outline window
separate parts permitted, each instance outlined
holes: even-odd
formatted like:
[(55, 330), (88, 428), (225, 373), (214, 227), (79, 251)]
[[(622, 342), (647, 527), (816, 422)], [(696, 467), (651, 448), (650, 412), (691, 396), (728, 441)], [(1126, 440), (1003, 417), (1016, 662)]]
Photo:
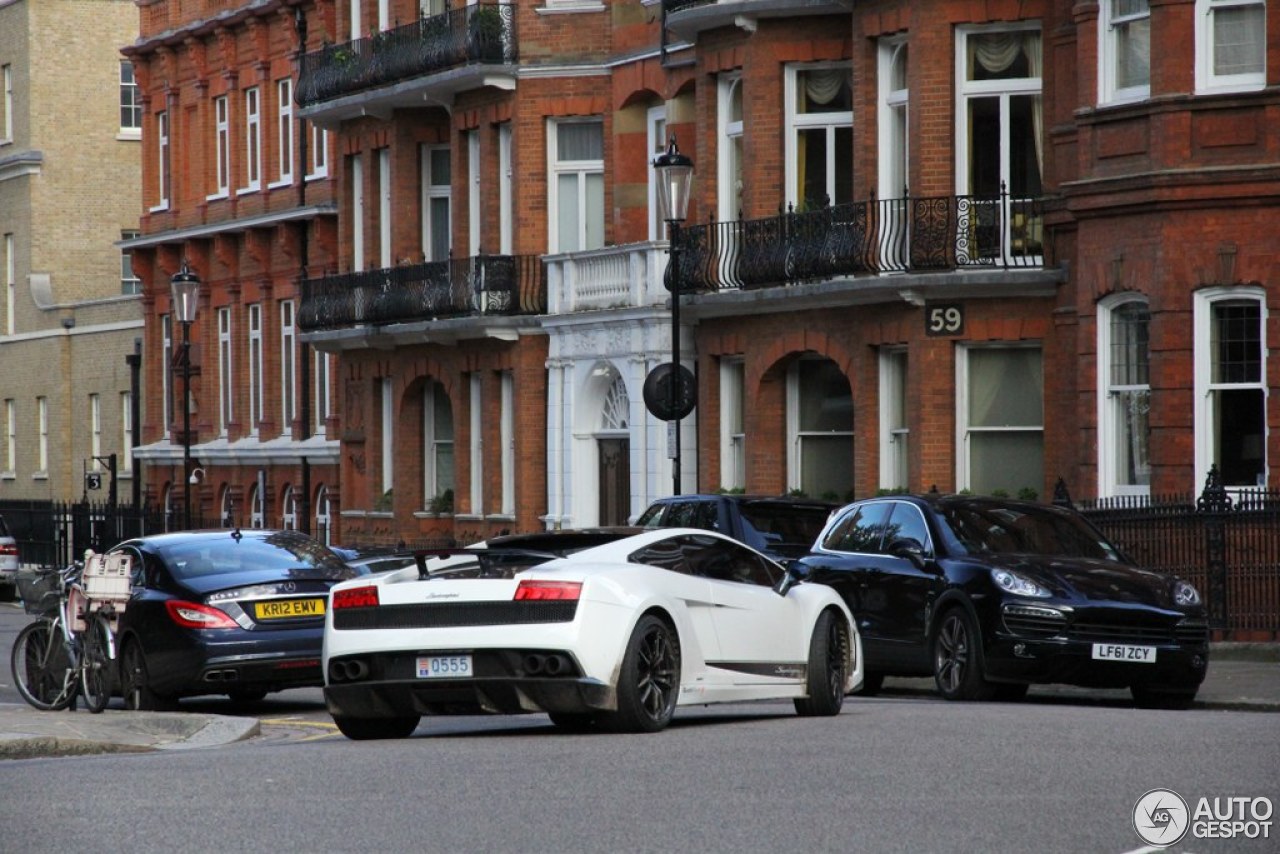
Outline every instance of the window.
[(798, 490), (806, 496), (828, 500), (843, 500), (853, 489), (853, 405), (849, 382), (836, 364), (828, 359), (804, 358), (796, 361), (787, 373), (788, 490)]
[(329, 133), (314, 123), (311, 126), (311, 137), (307, 160), (308, 159), (306, 179), (315, 179), (327, 177), (328, 173), (328, 159)]
[(516, 463), (514, 434), (515, 430), (514, 421), (515, 400), (514, 395), (514, 377), (511, 371), (501, 371), (500, 376), (501, 406), (500, 429), (502, 484), (501, 514), (510, 516), (515, 514), (515, 471)]
[[(132, 266), (132, 250), (126, 247), (121, 249), (121, 293), (125, 295), (141, 294), (141, 282), (139, 278), (134, 272)], [(140, 232), (135, 230), (126, 230), (121, 233), (121, 242), (127, 242), (136, 239), (140, 236)]]
[(16, 331), (16, 263), (14, 234), (7, 232), (4, 236), (4, 275), (6, 308), (5, 315), (5, 330), (7, 335), (13, 335)]
[(860, 553), (879, 553), (884, 529), (893, 506), (894, 502), (884, 501), (876, 501), (858, 505), (845, 511), (842, 516), (830, 529), (820, 546), (824, 549), (834, 551)]
[(744, 411), (745, 389), (745, 367), (742, 358), (725, 358), (720, 363), (721, 488), (725, 490), (744, 489), (746, 484), (745, 471), (745, 432)]
[(365, 270), (365, 248), (364, 244), (365, 222), (365, 195), (362, 158), (358, 153), (349, 158), (351, 209), (352, 231), (352, 265), (354, 273)]
[(264, 407), (262, 309), (260, 304), (250, 304), (248, 308), (248, 405), (249, 435), (258, 436), (259, 424), (264, 418)]
[(381, 436), (381, 453), (380, 468), (382, 491), (385, 496), (394, 489), (394, 464), (395, 460), (394, 437), (394, 392), (393, 383), (390, 378), (384, 378), (379, 381)]
[[(1043, 127), (1041, 112), (1041, 36), (1037, 29), (960, 31), (958, 54), (961, 108), (958, 114), (957, 158), (958, 194), (974, 196), (968, 214), (959, 219), (960, 241), (976, 257), (1006, 257), (1016, 251), (1039, 255), (1041, 219), (1026, 202), (1042, 195), (1041, 174)], [(1016, 248), (1013, 242), (1015, 235), (1023, 238)]]
[(314, 426), (314, 435), (322, 437), (326, 435), (326, 424), (331, 412), (331, 355), (317, 351), (313, 355), (315, 404), (314, 408), (316, 422)]
[(1149, 424), (1150, 399), (1149, 356), (1150, 312), (1145, 299), (1132, 293), (1106, 298), (1099, 305), (1098, 323), (1099, 453), (1099, 496), (1135, 494), (1145, 495), (1150, 493)]
[(1196, 72), (1197, 93), (1262, 89), (1266, 84), (1266, 0), (1196, 0), (1195, 10)]
[(963, 347), (957, 361), (959, 408), (957, 419), (959, 451), (957, 480), (960, 488), (984, 495), (1000, 491), (1016, 498), (1024, 489), (1034, 490), (1038, 496), (1043, 487), (1043, 368), (1041, 349), (1034, 347)]
[(424, 456), (424, 493), (427, 510), (446, 513), (444, 503), (447, 492), (451, 498), (454, 487), (454, 436), (452, 410), (448, 396), (443, 386), (435, 382), (427, 382), (423, 394)]
[(174, 422), (175, 404), (173, 382), (175, 364), (174, 359), (174, 344), (172, 334), (173, 322), (171, 314), (161, 315), (161, 342), (163, 371), (161, 371), (163, 412), (165, 416), (163, 420), (163, 435), (165, 439), (170, 439), (172, 426)]
[(157, 203), (151, 210), (163, 210), (168, 208), (170, 195), (170, 177), (171, 173), (170, 160), (169, 116), (167, 112), (159, 112), (156, 117), (157, 123), (157, 162), (158, 168)]
[(420, 166), (422, 177), (422, 251), (426, 261), (445, 261), (449, 258), (451, 243), (451, 149), (447, 146), (423, 146), (420, 153)]
[(664, 105), (650, 107), (647, 112), (647, 125), (648, 155), (647, 159), (648, 181), (649, 229), (648, 239), (652, 241), (666, 239), (666, 222), (662, 219), (657, 197), (657, 181), (653, 164), (656, 158), (665, 153), (668, 142), (666, 134), (666, 109)]
[(585, 121), (554, 121), (549, 124), (551, 155), (549, 197), (550, 253), (572, 252), (603, 247), (604, 241), (604, 152), (603, 123), (598, 120)]
[(901, 348), (886, 348), (880, 352), (879, 391), (880, 437), (880, 487), (887, 490), (904, 491), (909, 487), (909, 431), (907, 423), (906, 396), (908, 359), (906, 350)]
[(893, 508), (885, 530), (883, 546), (888, 552), (896, 540), (907, 539), (913, 540), (922, 546), (926, 554), (932, 554), (932, 546), (928, 526), (919, 508), (906, 502), (892, 502)]
[(788, 180), (786, 201), (800, 210), (811, 210), (852, 201), (853, 151), (851, 69), (847, 64), (787, 68), (786, 112), (789, 129), (786, 139)]
[[(250, 527), (260, 529), (265, 527), (265, 491), (262, 487), (262, 481), (260, 479), (251, 486), (249, 499), (250, 513)], [(263, 470), (259, 470), (260, 476)]]
[(1148, 98), (1150, 93), (1150, 12), (1148, 0), (1101, 0), (1099, 25), (1100, 45), (1099, 50), (1100, 72), (1099, 101), (1105, 103)]
[(134, 434), (132, 408), (132, 393), (127, 391), (121, 393), (121, 431), (122, 439), (121, 470), (125, 473), (131, 472), (133, 467), (133, 457), (132, 452), (134, 445)]
[(231, 308), (220, 308), (217, 312), (218, 344), (218, 358), (219, 374), (218, 379), (219, 399), (219, 434), (224, 437), (228, 434), (229, 426), (233, 416), (233, 392), (235, 379), (232, 370)]
[(316, 525), (315, 532), (318, 539), (326, 545), (332, 545), (332, 528), (331, 524), (332, 514), (332, 507), (327, 486), (321, 486), (316, 492)]
[(1204, 484), (1210, 465), (1217, 465), (1222, 484), (1228, 488), (1265, 486), (1267, 475), (1266, 445), (1267, 431), (1266, 413), (1267, 395), (1265, 293), (1259, 288), (1222, 288), (1198, 290), (1194, 297), (1194, 320), (1197, 489)]
[(393, 266), (391, 237), (392, 226), (391, 217), (392, 196), (390, 148), (381, 148), (377, 150), (379, 206), (378, 211), (379, 268), (386, 269)]
[(297, 382), (295, 367), (297, 349), (294, 304), (290, 299), (280, 303), (280, 329), (281, 399), (282, 435), (291, 435), (293, 422), (296, 416)]
[(484, 471), (483, 460), (484, 445), (483, 440), (483, 429), (484, 421), (482, 409), (483, 400), (482, 389), (482, 376), (478, 373), (472, 373), (469, 378), (470, 402), (470, 493), (471, 513), (478, 515), (484, 512), (483, 475)]
[(48, 466), (48, 443), (49, 425), (48, 402), (46, 397), (37, 397), (37, 431), (38, 439), (37, 470), (35, 476), (42, 479), (47, 478)]
[(102, 419), (100, 394), (89, 394), (88, 402), (89, 406), (90, 452), (89, 468), (93, 471), (101, 471), (101, 463), (98, 458), (102, 455)]
[(0, 109), (0, 143), (7, 143), (13, 141), (13, 100), (14, 96), (12, 67), (9, 63), (0, 67)]
[(908, 117), (909, 92), (908, 85), (908, 44), (900, 39), (883, 39), (879, 47), (879, 71), (878, 75), (880, 128), (879, 133), (879, 182), (881, 199), (894, 199), (905, 195), (908, 183), (909, 130)]
[(498, 133), (499, 147), (499, 254), (510, 255), (513, 251), (513, 220), (514, 175), (512, 156), (513, 137), (511, 123), (506, 122), (499, 125)]
[(474, 256), (480, 254), (481, 240), (481, 182), (480, 143), (478, 131), (468, 131), (464, 136), (467, 155), (468, 226), (468, 241), (469, 255)]
[(285, 78), (277, 81), (277, 103), (278, 107), (277, 122), (277, 183), (283, 185), (291, 183), (293, 176), (294, 148), (294, 130), (292, 84), (291, 78)]
[(741, 218), (743, 214), (743, 136), (744, 132), (742, 79), (739, 71), (719, 76), (718, 84), (719, 150), (719, 220), (732, 221)]
[(5, 460), (3, 472), (6, 476), (13, 476), (16, 471), (17, 455), (17, 442), (16, 403), (14, 399), (5, 399), (4, 404), (5, 428)]
[(120, 130), (136, 136), (140, 134), (142, 119), (142, 107), (140, 91), (135, 79), (134, 68), (131, 61), (120, 61)]
[(214, 99), (215, 129), (215, 192), (208, 198), (221, 198), (229, 195), (230, 151), (230, 134), (227, 96), (222, 96)]
[(286, 530), (298, 530), (298, 505), (297, 494), (292, 486), (286, 486), (284, 492), (282, 500), (282, 528)]
[(259, 190), (261, 186), (261, 134), (260, 91), (256, 86), (244, 91), (245, 127), (245, 166), (246, 190)]

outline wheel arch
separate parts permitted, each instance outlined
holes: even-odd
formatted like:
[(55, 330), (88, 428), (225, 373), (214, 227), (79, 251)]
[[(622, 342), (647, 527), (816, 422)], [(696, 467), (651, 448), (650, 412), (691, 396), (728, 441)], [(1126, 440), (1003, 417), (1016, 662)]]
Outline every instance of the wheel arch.
[(930, 650), (945, 615), (954, 608), (959, 608), (967, 612), (978, 632), (980, 642), (984, 653), (986, 646), (986, 636), (982, 629), (982, 622), (976, 608), (970, 598), (959, 590), (949, 590), (939, 597), (930, 614), (929, 623), (927, 627), (926, 645)]

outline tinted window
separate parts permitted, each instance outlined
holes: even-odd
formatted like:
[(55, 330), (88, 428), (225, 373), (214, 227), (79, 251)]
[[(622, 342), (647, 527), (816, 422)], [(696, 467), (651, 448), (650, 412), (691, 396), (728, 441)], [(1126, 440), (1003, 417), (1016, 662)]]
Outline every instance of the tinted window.
[(647, 509), (637, 520), (636, 526), (654, 528), (661, 527), (661, 517), (666, 506), (662, 504), (654, 504)]
[(737, 543), (713, 538), (689, 537), (683, 539), (682, 548), (687, 562), (693, 574), (720, 581), (729, 581), (770, 587), (780, 575), (780, 571), (774, 568), (771, 563), (749, 549)]
[(688, 574), (690, 569), (685, 559), (684, 553), (680, 546), (679, 538), (662, 540), (651, 544), (629, 555), (628, 560), (634, 563), (646, 564), (671, 571)]
[(913, 505), (903, 502), (894, 502), (894, 506), (885, 530), (884, 543), (886, 548), (895, 540), (905, 538), (913, 539), (924, 547), (927, 553), (932, 553), (931, 543), (927, 525), (919, 509)]
[(708, 527), (698, 523), (702, 517), (700, 513), (703, 502), (682, 501), (671, 503), (663, 523), (663, 527)]
[(835, 551), (871, 553), (879, 553), (881, 538), (886, 521), (892, 507), (891, 502), (873, 502), (867, 504), (857, 505), (850, 509), (845, 514), (830, 531), (822, 544), (823, 548)]
[(781, 542), (811, 546), (818, 538), (831, 513), (831, 508), (818, 505), (801, 505), (776, 502), (751, 501), (740, 503), (740, 512), (745, 522), (762, 534), (766, 542)]
[(281, 532), (263, 537), (256, 536), (199, 538), (167, 544), (158, 550), (174, 577), (180, 579), (203, 575), (231, 573), (247, 570), (274, 570), (296, 572), (314, 570), (327, 577), (352, 577), (356, 574), (337, 554), (308, 537), (291, 532)]
[(1050, 508), (954, 505), (942, 508), (944, 517), (963, 545), (972, 552), (1031, 554), (1116, 560), (1122, 560), (1116, 548), (1082, 519), (1072, 514), (1053, 512)]

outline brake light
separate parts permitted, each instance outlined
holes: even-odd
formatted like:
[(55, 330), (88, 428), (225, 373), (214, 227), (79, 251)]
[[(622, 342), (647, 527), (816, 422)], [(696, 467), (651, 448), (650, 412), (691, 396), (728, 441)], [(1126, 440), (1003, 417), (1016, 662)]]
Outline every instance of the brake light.
[(165, 606), (170, 618), (178, 625), (185, 628), (202, 629), (235, 629), (239, 626), (228, 614), (218, 609), (202, 604), (179, 600), (166, 600)]
[(5, 556), (18, 556), (18, 549), (16, 544), (9, 543), (11, 544), (0, 544), (0, 555)]
[(513, 600), (579, 600), (582, 582), (531, 580), (521, 580), (518, 585)]
[(374, 607), (379, 606), (379, 595), (377, 586), (372, 585), (334, 591), (332, 599), (332, 609), (336, 610), (345, 608)]

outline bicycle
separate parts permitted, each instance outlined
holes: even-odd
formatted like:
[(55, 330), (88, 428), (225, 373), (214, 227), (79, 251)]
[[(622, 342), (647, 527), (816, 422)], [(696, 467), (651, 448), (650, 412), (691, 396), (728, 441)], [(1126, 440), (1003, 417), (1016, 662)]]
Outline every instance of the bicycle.
[(79, 695), (91, 713), (103, 712), (112, 694), (116, 621), (124, 609), (129, 573), (128, 560), (113, 560), (87, 552), (85, 564), (73, 563), (69, 567), (19, 572), (18, 584), (25, 611), (41, 618), (20, 631), (11, 653), (11, 666), (16, 687), (28, 703), (43, 712), (74, 708)]

